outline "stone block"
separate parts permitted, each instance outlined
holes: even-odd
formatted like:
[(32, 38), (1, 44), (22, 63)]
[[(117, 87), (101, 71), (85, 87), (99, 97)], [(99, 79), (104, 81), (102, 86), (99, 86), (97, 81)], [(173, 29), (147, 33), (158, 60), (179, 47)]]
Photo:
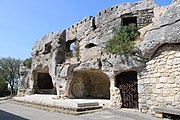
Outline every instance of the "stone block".
[(175, 77), (173, 76), (171, 76), (169, 77), (167, 82), (170, 84), (176, 83), (175, 82)]
[(147, 100), (147, 105), (149, 106), (153, 105), (153, 101), (151, 100)]
[(166, 77), (160, 77), (159, 80), (160, 83), (166, 83), (168, 78)]
[(168, 66), (172, 66), (174, 63), (174, 61), (172, 60), (167, 60), (167, 64)]
[(142, 107), (138, 110), (140, 110), (140, 112), (145, 113), (149, 112), (148, 111), (147, 107)]
[(156, 84), (156, 88), (159, 89), (163, 88), (165, 86), (162, 84)]
[(176, 76), (175, 81), (176, 84), (180, 84), (180, 76)]
[(165, 98), (160, 96), (159, 95), (156, 99), (157, 102), (159, 102), (163, 103), (165, 100)]
[(155, 74), (154, 75), (155, 78), (159, 78), (163, 75), (161, 73), (157, 73)]
[(153, 89), (153, 93), (155, 94), (159, 94), (163, 91), (160, 89)]
[(180, 52), (179, 52), (174, 55), (176, 58), (180, 58)]
[(138, 93), (143, 93), (144, 91), (144, 87), (139, 85), (138, 86)]
[(177, 52), (173, 51), (169, 51), (168, 54), (170, 56), (175, 54)]
[(167, 67), (166, 65), (166, 70), (172, 70), (173, 66), (172, 65), (168, 65)]
[(174, 102), (175, 101), (175, 97), (173, 96), (168, 96), (165, 98), (165, 102)]
[[(176, 84), (171, 84), (171, 88), (175, 88), (177, 87)], [(173, 90), (176, 91), (175, 89)]]
[(144, 79), (139, 79), (138, 82), (139, 85), (143, 85), (144, 83)]
[(159, 71), (157, 72), (161, 73), (165, 73), (166, 71), (166, 69), (164, 67), (157, 70)]
[(145, 79), (144, 78), (144, 82), (145, 84), (149, 84), (150, 82), (149, 78)]
[(159, 83), (159, 78), (154, 79), (156, 78), (153, 79), (153, 78), (150, 80), (152, 84), (153, 82), (154, 84)]
[(163, 113), (156, 112), (155, 115), (155, 116), (159, 118), (163, 118)]
[(175, 66), (176, 65), (180, 64), (180, 58), (175, 58), (174, 61)]
[(168, 72), (166, 73), (162, 73), (162, 77), (169, 77), (170, 75)]
[(180, 102), (180, 95), (176, 95), (175, 98), (175, 102)]
[(138, 102), (141, 104), (146, 104), (146, 100), (141, 98), (139, 98)]
[[(174, 57), (173, 53), (172, 55), (170, 55), (169, 54), (168, 59), (173, 59)], [(171, 52), (171, 51), (170, 50), (170, 52)]]

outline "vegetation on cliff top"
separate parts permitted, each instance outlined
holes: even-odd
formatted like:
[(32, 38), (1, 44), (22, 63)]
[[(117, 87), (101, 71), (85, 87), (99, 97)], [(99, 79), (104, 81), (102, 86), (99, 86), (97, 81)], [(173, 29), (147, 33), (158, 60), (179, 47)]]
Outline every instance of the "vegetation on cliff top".
[(31, 56), (30, 58), (25, 59), (23, 62), (24, 66), (28, 67), (26, 68), (31, 68), (32, 60)]
[(105, 51), (114, 54), (122, 55), (123, 54), (131, 54), (135, 44), (135, 40), (139, 35), (138, 29), (136, 25), (137, 24), (132, 23), (127, 26), (122, 26), (118, 27), (113, 30), (114, 35), (109, 40), (106, 44)]

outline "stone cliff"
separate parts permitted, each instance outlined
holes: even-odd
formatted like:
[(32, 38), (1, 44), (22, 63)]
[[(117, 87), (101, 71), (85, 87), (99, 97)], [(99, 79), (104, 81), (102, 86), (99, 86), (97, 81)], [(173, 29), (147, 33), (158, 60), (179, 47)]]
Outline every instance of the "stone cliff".
[[(180, 21), (179, 23), (180, 15), (180, 0), (174, 1), (168, 6), (164, 7), (160, 7), (152, 0), (144, 0), (133, 3), (126, 3), (112, 6), (97, 13), (95, 17), (91, 16), (86, 17), (82, 20), (76, 23), (62, 32), (49, 33), (35, 43), (32, 50), (32, 66), (30, 70), (28, 70), (28, 80), (21, 80), (24, 81), (28, 81), (27, 86), (22, 89), (19, 89), (19, 93), (26, 94), (32, 94), (36, 93), (41, 94), (57, 94), (57, 98), (94, 98), (109, 99), (112, 107), (116, 107), (139, 108), (143, 113), (143, 111), (151, 113), (154, 106), (159, 106), (159, 104), (153, 96), (158, 94), (151, 92), (145, 92), (148, 91), (153, 91), (154, 87), (147, 87), (149, 85), (154, 85), (159, 84), (158, 80), (153, 84), (142, 81), (146, 79), (152, 80), (147, 77), (151, 74), (147, 71), (151, 68), (151, 66), (147, 67), (149, 62), (157, 57), (160, 49), (172, 51), (172, 44), (180, 43)], [(104, 52), (105, 43), (112, 37), (113, 33), (112, 31), (114, 27), (126, 25), (130, 23), (135, 23), (140, 28), (139, 31), (141, 34), (140, 39), (137, 43), (135, 48), (136, 54), (132, 55), (117, 55)], [(148, 104), (147, 101), (153, 101), (151, 98), (155, 99), (156, 104)], [(178, 101), (173, 101), (170, 106), (175, 103), (178, 107)], [(176, 45), (175, 46), (176, 50), (175, 50), (178, 55), (179, 51)], [(27, 79), (27, 77), (23, 78), (24, 74), (22, 74), (22, 79)], [(19, 85), (23, 86), (24, 82)], [(180, 93), (179, 89), (176, 93)], [(130, 98), (126, 98), (129, 94)], [(132, 91), (128, 93), (125, 91)], [(157, 78), (155, 76), (153, 80)], [(145, 85), (148, 89), (145, 89)], [(156, 73), (151, 73), (153, 75)], [(166, 44), (170, 44), (170, 46)], [(161, 46), (165, 45), (165, 47)]]

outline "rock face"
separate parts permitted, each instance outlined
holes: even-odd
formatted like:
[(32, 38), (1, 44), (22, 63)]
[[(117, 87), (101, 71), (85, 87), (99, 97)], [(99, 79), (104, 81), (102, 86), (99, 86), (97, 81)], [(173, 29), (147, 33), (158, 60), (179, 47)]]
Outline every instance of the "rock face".
[[(180, 34), (179, 33), (180, 15), (179, 13), (180, 9), (179, 5), (178, 7), (179, 2), (175, 2), (175, 3), (169, 6), (168, 10), (166, 10), (166, 11), (154, 25), (152, 29), (148, 31), (147, 32), (144, 39), (140, 44), (138, 47), (139, 47), (142, 52), (143, 56), (146, 57), (151, 57), (152, 55), (156, 50), (159, 47), (163, 44), (168, 43), (179, 43)], [(157, 37), (154, 37), (155, 36)]]
[[(20, 87), (19, 91), (23, 91), (26, 93), (25, 94), (44, 93), (50, 93), (55, 94), (56, 92), (53, 86), (55, 84), (56, 76), (56, 66), (59, 64), (63, 63), (65, 59), (65, 31), (63, 32), (57, 32), (55, 33), (53, 32), (46, 35), (41, 39), (36, 42), (32, 49), (32, 63), (31, 68), (30, 70), (25, 67), (26, 66), (21, 65), (20, 69), (21, 73), (21, 80)], [(45, 85), (47, 84), (51, 84), (51, 86)]]
[[(95, 17), (91, 16), (86, 17), (82, 20), (73, 25), (62, 32), (56, 32), (47, 34), (33, 46), (32, 55), (32, 67), (26, 74), (22, 74), (21, 84), (18, 91), (24, 91), (25, 94), (31, 93), (46, 94), (57, 94), (57, 97), (62, 98), (91, 98), (110, 99), (111, 107), (122, 108), (120, 107), (133, 108), (138, 108), (143, 112), (153, 113), (153, 107), (159, 107), (163, 106), (170, 107), (176, 106), (179, 110), (178, 96), (180, 92), (178, 89), (178, 80), (179, 76), (178, 69), (179, 63), (178, 59), (179, 51), (178, 44), (180, 41), (180, 26), (179, 20), (180, 18), (180, 9), (179, 0), (172, 2), (172, 4), (166, 7), (160, 7), (155, 4), (153, 0), (145, 0), (133, 3), (126, 3), (113, 6), (98, 12)], [(133, 55), (118, 55), (106, 53), (104, 49), (106, 43), (113, 35), (112, 31), (115, 26), (127, 25), (130, 23), (135, 23), (140, 27), (141, 37), (141, 41), (137, 41), (136, 48), (137, 52)], [(166, 96), (165, 91), (170, 87), (172, 93), (171, 97)], [(28, 86), (22, 87), (25, 83)], [(173, 71), (177, 71), (175, 76)], [(164, 102), (162, 105), (161, 98)]]

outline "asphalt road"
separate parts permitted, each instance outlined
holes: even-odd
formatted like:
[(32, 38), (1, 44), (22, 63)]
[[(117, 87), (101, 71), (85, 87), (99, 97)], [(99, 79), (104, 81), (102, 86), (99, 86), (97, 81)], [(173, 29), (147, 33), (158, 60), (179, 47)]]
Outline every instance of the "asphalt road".
[(38, 109), (36, 108), (28, 107), (20, 105), (10, 103), (10, 102), (2, 100), (0, 100), (0, 120), (161, 120), (163, 119), (154, 118), (156, 117), (146, 114), (144, 114), (137, 112), (126, 110), (120, 109), (122, 110), (104, 110), (99, 112), (88, 114), (78, 116), (74, 116), (60, 113), (47, 111)]

